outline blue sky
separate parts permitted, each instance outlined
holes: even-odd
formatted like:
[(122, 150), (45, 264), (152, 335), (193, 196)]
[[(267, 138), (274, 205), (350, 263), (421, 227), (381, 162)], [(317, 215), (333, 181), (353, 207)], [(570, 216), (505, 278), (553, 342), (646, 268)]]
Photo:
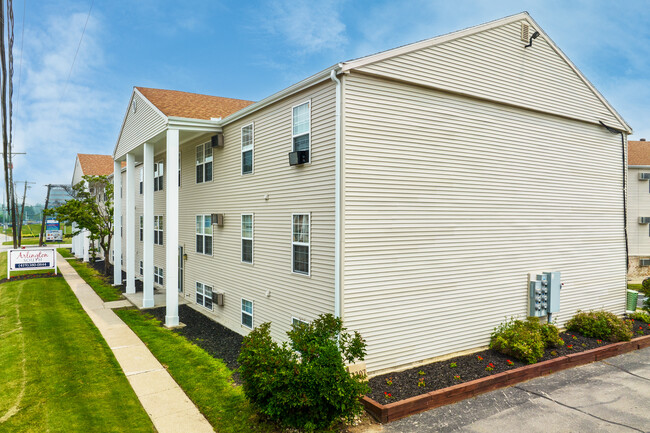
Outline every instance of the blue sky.
[(650, 1), (479, 1), (475, 0), (331, 1), (276, 0), (272, 1), (203, 1), (131, 0), (95, 1), (76, 60), (71, 68), (92, 0), (27, 1), (15, 0), (14, 150), (28, 153), (14, 157), (14, 179), (37, 182), (28, 193), (28, 203), (44, 202), (46, 183), (70, 183), (76, 153), (112, 153), (133, 86), (156, 87), (252, 100), (265, 97), (335, 63), (486, 22), (526, 10), (632, 126), (635, 132), (631, 139), (650, 136)]

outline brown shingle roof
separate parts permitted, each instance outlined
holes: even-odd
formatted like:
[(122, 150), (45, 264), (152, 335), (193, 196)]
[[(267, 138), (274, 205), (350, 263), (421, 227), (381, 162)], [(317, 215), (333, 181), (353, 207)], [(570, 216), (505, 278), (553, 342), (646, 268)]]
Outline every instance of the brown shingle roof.
[(646, 141), (628, 141), (628, 166), (641, 165), (646, 165), (650, 166), (650, 142)]
[(136, 87), (136, 89), (164, 114), (167, 116), (208, 120), (212, 118), (224, 118), (233, 113), (240, 110), (253, 103), (253, 101), (249, 101), (170, 90)]
[(114, 170), (114, 165), (112, 155), (84, 154), (77, 154), (81, 167), (83, 175), (90, 175), (95, 176), (112, 174)]

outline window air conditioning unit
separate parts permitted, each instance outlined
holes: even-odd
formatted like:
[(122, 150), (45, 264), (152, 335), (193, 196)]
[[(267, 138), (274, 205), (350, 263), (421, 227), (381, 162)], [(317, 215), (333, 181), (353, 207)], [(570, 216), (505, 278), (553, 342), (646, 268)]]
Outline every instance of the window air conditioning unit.
[(224, 138), (223, 134), (219, 133), (211, 137), (211, 147), (216, 147), (220, 148), (224, 147)]
[(297, 151), (291, 152), (287, 155), (289, 155), (289, 160), (290, 166), (292, 166), (304, 164), (309, 162), (309, 151), (305, 150), (301, 150), (303, 151)]
[(640, 266), (650, 266), (650, 259), (640, 259)]
[(211, 217), (212, 222), (213, 226), (215, 223), (218, 227), (222, 227), (224, 223), (224, 214), (218, 213), (214, 213), (210, 215), (212, 216)]
[(219, 306), (223, 306), (224, 304), (224, 295), (223, 293), (213, 292), (212, 295), (212, 299), (213, 303)]
[(639, 217), (639, 224), (649, 224), (650, 222), (650, 217)]
[(645, 173), (641, 172), (640, 174), (639, 172), (639, 180), (650, 180), (650, 173)]

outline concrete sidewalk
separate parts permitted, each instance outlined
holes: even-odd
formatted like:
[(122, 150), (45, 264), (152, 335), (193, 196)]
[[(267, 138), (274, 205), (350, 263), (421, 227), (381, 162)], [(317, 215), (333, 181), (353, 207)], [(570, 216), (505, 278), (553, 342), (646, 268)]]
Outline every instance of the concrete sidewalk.
[[(104, 303), (62, 256), (58, 255), (58, 265), (62, 274), (83, 307), (108, 344), (147, 413), (159, 433), (204, 432), (215, 432), (210, 424), (139, 338), (110, 308), (126, 301), (117, 301), (113, 303)], [(125, 431), (128, 430), (128, 420), (124, 419)]]
[(481, 395), (461, 402), (438, 408), (381, 426), (373, 426), (372, 431), (393, 432), (523, 432), (532, 433), (587, 432), (650, 432), (650, 412), (647, 408), (647, 403), (650, 399), (650, 347), (601, 361), (570, 369)]

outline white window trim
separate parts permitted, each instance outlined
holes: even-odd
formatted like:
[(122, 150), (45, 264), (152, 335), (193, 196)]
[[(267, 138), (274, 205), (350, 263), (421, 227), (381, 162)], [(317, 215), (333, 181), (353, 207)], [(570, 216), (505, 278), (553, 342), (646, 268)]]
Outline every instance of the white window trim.
[[(298, 212), (292, 213), (291, 220), (291, 232), (290, 230), (291, 238), (291, 270), (292, 274), (310, 277), (312, 268), (311, 259), (312, 259), (311, 248), (312, 232), (311, 234), (312, 223), (311, 212)], [(295, 242), (293, 240), (293, 222), (294, 216), (299, 215), (309, 215), (309, 243)], [(293, 246), (296, 245), (304, 245), (308, 246), (309, 250), (309, 261), (308, 266), (310, 271), (307, 273), (298, 272), (294, 271), (294, 257)]]
[[(309, 143), (308, 156), (309, 162), (305, 165), (311, 165), (312, 161), (311, 153), (312, 147), (312, 138), (311, 123), (312, 114), (311, 109), (312, 107), (311, 102), (311, 98), (291, 107), (291, 143), (290, 145), (292, 153), (294, 150), (294, 138), (302, 135), (309, 134)], [(294, 110), (295, 108), (305, 104), (306, 103), (308, 104), (309, 120), (309, 126), (308, 131), (309, 132), (297, 135), (294, 135), (293, 131), (294, 121)]]
[[(249, 327), (243, 323), (242, 316), (240, 316), (240, 323), (242, 327), (249, 329), (254, 329), (254, 303), (252, 300), (246, 299), (242, 297), (241, 299), (240, 297), (240, 312), (242, 315), (245, 314), (250, 314), (251, 318), (251, 327)], [(246, 301), (251, 303), (251, 313), (245, 312), (243, 306), (243, 301)]]
[(143, 275), (143, 262), (141, 259), (139, 262), (139, 273), (142, 277)]
[(139, 241), (142, 242), (143, 242), (144, 234), (144, 219), (143, 215), (140, 215), (139, 218)]
[[(204, 218), (206, 217), (204, 216), (210, 216), (211, 218), (211, 214), (195, 214), (194, 223), (195, 227), (195, 233), (194, 237), (195, 245), (194, 251), (195, 253), (200, 255), (209, 257), (213, 256), (214, 246), (214, 222), (211, 221), (212, 230), (211, 239), (212, 237), (211, 244), (212, 242), (211, 249), (211, 253), (209, 254), (204, 253), (206, 252), (199, 253), (201, 252), (196, 251), (196, 237), (197, 235), (201, 235), (205, 237), (205, 234), (201, 234), (196, 232), (196, 217), (200, 216)], [(205, 252), (205, 240), (204, 243), (203, 249)], [(205, 221), (203, 218), (202, 224), (203, 222), (203, 226), (204, 228), (204, 223)]]
[[(164, 189), (164, 162), (165, 161), (161, 160), (154, 163), (154, 192), (163, 191)], [(162, 177), (163, 179), (163, 183), (162, 187), (159, 187), (159, 183), (158, 180)]]
[[(252, 123), (242, 126), (240, 132), (241, 161), (241, 168), (240, 175), (243, 176), (250, 175), (254, 174), (255, 158), (254, 144), (255, 142), (255, 130), (254, 121)], [(244, 173), (243, 170), (244, 152), (249, 150), (251, 151), (251, 172), (247, 173)], [(242, 141), (243, 143), (243, 129), (250, 126), (251, 128), (251, 143), (245, 150)]]
[[(255, 219), (253, 213), (242, 213), (240, 217), (240, 262), (245, 264), (250, 265), (254, 264), (254, 223)], [(244, 238), (242, 233), (243, 227), (243, 216), (251, 216), (251, 262), (246, 262), (242, 260), (243, 256), (242, 240), (246, 240), (250, 238)]]
[[(163, 215), (154, 215), (154, 225), (153, 223), (154, 229), (154, 241), (153, 245), (164, 246), (165, 242), (163, 241), (164, 237), (164, 229), (164, 225), (165, 218), (163, 218)], [(160, 236), (158, 236), (158, 238), (161, 242), (156, 244), (155, 239), (155, 234), (156, 230), (160, 232)], [(156, 227), (156, 221), (157, 219), (159, 223), (158, 225), (158, 229), (154, 228)], [(162, 218), (164, 223), (160, 224), (160, 219)], [(163, 226), (161, 229), (161, 225)]]
[[(164, 271), (162, 267), (160, 267), (154, 266), (154, 284), (163, 287), (164, 285)], [(160, 282), (160, 279), (162, 279), (162, 282)], [(161, 273), (160, 274), (160, 275), (157, 274)]]
[[(206, 169), (205, 171), (206, 159), (205, 153), (206, 145), (210, 147), (212, 151), (211, 159), (212, 165), (212, 171), (214, 171), (214, 151), (211, 147), (211, 140), (202, 144), (195, 145), (194, 161), (195, 159), (195, 167), (194, 174), (195, 184), (204, 184), (208, 182), (213, 182), (213, 176), (210, 177), (212, 178), (208, 181), (205, 180), (206, 176)], [(196, 150), (198, 147), (202, 147), (203, 157), (203, 162), (200, 164), (196, 162)], [(203, 166), (203, 180), (200, 182), (197, 181), (196, 176), (196, 169), (199, 165)]]
[(303, 323), (307, 325), (311, 322), (307, 321), (295, 316), (292, 316), (291, 319), (291, 324), (293, 327), (294, 321), (299, 321), (297, 322)]
[[(210, 297), (212, 307), (210, 308), (206, 307), (205, 304), (205, 299), (206, 297), (205, 292), (205, 288), (206, 286), (210, 288), (212, 293), (214, 293), (214, 287), (210, 285), (197, 281), (196, 280), (195, 289), (195, 293), (194, 300), (195, 304), (200, 306), (205, 309), (209, 311), (214, 311), (214, 303)], [(196, 299), (196, 295), (198, 292), (197, 284), (198, 285), (200, 284), (203, 288), (202, 287), (203, 293), (200, 295), (202, 295), (204, 299), (204, 303), (202, 304), (198, 303)]]

